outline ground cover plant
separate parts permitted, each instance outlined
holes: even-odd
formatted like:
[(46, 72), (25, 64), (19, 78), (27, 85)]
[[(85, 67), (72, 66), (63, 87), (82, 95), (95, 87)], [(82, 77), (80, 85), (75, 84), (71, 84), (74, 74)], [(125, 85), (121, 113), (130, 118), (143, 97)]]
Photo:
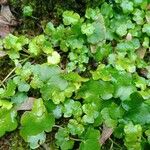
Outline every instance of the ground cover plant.
[[(22, 146), (22, 149), (38, 149), (85, 150), (93, 150), (108, 149), (119, 150), (123, 149), (134, 150), (148, 150), (150, 147), (150, 0), (119, 0), (97, 1), (81, 1), (69, 1), (63, 2), (59, 1), (51, 8), (48, 4), (53, 4), (55, 1), (41, 1), (42, 5), (36, 5), (41, 6), (46, 18), (36, 15), (37, 9), (35, 6), (36, 1), (22, 3), (19, 10), (18, 5), (21, 1), (10, 0), (11, 8), (22, 12), (20, 17), (23, 21), (15, 31), (0, 39), (0, 136), (1, 140), (11, 133), (17, 132), (17, 136), (25, 141), (26, 146)], [(46, 14), (47, 6), (53, 13), (53, 18), (49, 18)], [(35, 31), (31, 32), (35, 27)]]

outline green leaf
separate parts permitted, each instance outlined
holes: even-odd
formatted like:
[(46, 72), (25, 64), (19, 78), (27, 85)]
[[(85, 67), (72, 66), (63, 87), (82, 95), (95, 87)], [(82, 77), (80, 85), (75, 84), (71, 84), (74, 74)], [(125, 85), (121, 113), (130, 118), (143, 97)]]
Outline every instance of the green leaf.
[(97, 20), (98, 18), (98, 16), (100, 13), (99, 9), (95, 9), (89, 8), (85, 10), (87, 11), (86, 12), (85, 17), (89, 19)]
[(28, 136), (27, 142), (29, 142), (30, 146), (31, 149), (35, 149), (39, 147), (40, 145), (44, 144), (44, 143), (46, 139), (46, 134), (43, 132), (40, 133), (36, 135), (30, 136)]
[[(128, 99), (131, 94), (137, 91), (135, 87), (132, 82), (132, 76), (131, 78), (130, 74), (126, 73), (121, 73), (117, 74), (114, 74), (113, 77), (114, 78), (113, 81), (115, 88), (114, 97), (117, 98), (119, 97), (122, 101), (123, 100)], [(129, 82), (126, 82), (127, 81)]]
[(53, 86), (61, 90), (62, 91), (66, 89), (68, 85), (68, 82), (61, 77), (62, 76), (56, 75), (54, 76), (53, 76), (49, 79), (47, 83), (49, 86)]
[(80, 19), (80, 18), (79, 14), (75, 13), (72, 11), (64, 11), (63, 14), (63, 21), (65, 25), (73, 25), (77, 23)]
[(11, 99), (12, 102), (17, 104), (21, 104), (22, 103), (28, 99), (28, 97), (26, 93), (19, 92), (15, 94)]
[(2, 137), (6, 132), (10, 132), (16, 129), (18, 124), (16, 119), (17, 113), (16, 111), (12, 110), (2, 109), (1, 107), (0, 112), (0, 137)]
[(101, 98), (105, 100), (112, 98), (114, 93), (114, 85), (109, 82), (101, 81), (100, 82), (100, 86), (101, 88), (99, 90)]
[(25, 64), (26, 65), (18, 67), (15, 72), (17, 72), (15, 73), (19, 76), (14, 78), (13, 77), (13, 81), (15, 82), (15, 84), (19, 85), (20, 83), (20, 82), (29, 80), (30, 77), (32, 73), (32, 69), (31, 71), (32, 67), (32, 66), (30, 62), (29, 62), (25, 63)]
[(7, 49), (13, 49), (16, 53), (16, 51), (20, 51), (22, 49), (22, 45), (19, 41), (19, 38), (18, 37), (11, 34), (10, 33), (7, 37), (6, 35), (6, 39), (5, 37), (3, 44), (4, 42), (4, 47)]
[(112, 18), (113, 16), (113, 10), (112, 5), (108, 4), (109, 3), (104, 2), (101, 7), (101, 11), (102, 15), (103, 15), (107, 18)]
[(146, 88), (147, 84), (147, 80), (145, 78), (138, 76), (136, 76), (135, 81), (136, 87), (137, 87), (144, 91)]
[(40, 35), (35, 37), (30, 41), (28, 50), (30, 54), (34, 56), (38, 56), (42, 51), (43, 47), (45, 48), (45, 43), (46, 39), (44, 35), (42, 34)]
[(84, 83), (78, 91), (77, 96), (78, 98), (82, 98), (85, 99), (86, 102), (92, 102), (90, 101), (94, 102), (92, 101), (99, 99), (100, 95), (99, 90), (97, 90), (101, 88), (99, 82), (100, 81), (89, 80), (89, 81)]
[(92, 34), (93, 34), (93, 33), (95, 29), (93, 25), (89, 23), (87, 24), (83, 24), (81, 27), (81, 29), (82, 33), (87, 35), (88, 36)]
[(133, 2), (127, 0), (125, 0), (123, 1), (122, 2), (120, 6), (122, 7), (124, 13), (129, 13), (133, 11)]
[(127, 33), (127, 28), (126, 24), (122, 24), (117, 28), (116, 32), (120, 37), (125, 36)]
[(72, 37), (67, 40), (67, 44), (70, 48), (74, 50), (75, 49), (82, 49), (84, 41), (82, 40), (84, 39), (79, 38), (78, 40), (76, 37)]
[(84, 139), (95, 139), (99, 140), (100, 138), (100, 131), (95, 129), (91, 127), (89, 127), (86, 132), (84, 136)]
[(49, 35), (51, 35), (55, 30), (54, 26), (52, 22), (51, 22), (47, 23), (47, 24), (45, 28), (45, 33)]
[(109, 73), (109, 68), (105, 68), (107, 67), (103, 64), (100, 64), (97, 69), (97, 70), (92, 72), (92, 76), (94, 80), (102, 79), (104, 81), (111, 81), (112, 77), (110, 71)]
[(126, 99), (134, 92), (135, 92), (135, 87), (131, 85), (130, 87), (130, 85), (128, 86), (124, 85), (126, 86), (120, 85), (119, 85), (115, 87), (117, 88), (116, 89), (114, 97), (116, 98), (120, 97), (121, 100), (125, 100)]
[(126, 101), (124, 101), (122, 105), (127, 111), (125, 115), (125, 118), (128, 120), (130, 120), (134, 122), (135, 123), (143, 125), (145, 124), (149, 124), (150, 122), (150, 105), (149, 105), (145, 103), (144, 104), (144, 100), (141, 95), (137, 93), (133, 93), (130, 97), (130, 100)]
[(84, 131), (84, 126), (76, 120), (74, 119), (70, 119), (68, 125), (67, 125), (69, 132), (73, 135), (81, 135)]
[(100, 150), (101, 149), (100, 146), (99, 141), (95, 139), (87, 139), (87, 140), (81, 143), (80, 146), (79, 150)]
[(33, 10), (34, 9), (30, 6), (25, 6), (23, 9), (23, 15), (26, 16), (32, 16)]
[(40, 134), (40, 133), (45, 131), (46, 132), (50, 132), (52, 129), (53, 124), (54, 126), (55, 120), (53, 115), (48, 113), (43, 103), (42, 99), (36, 99), (34, 102), (33, 108), (32, 111), (26, 112), (22, 115), (21, 120), (21, 127), (22, 125), (20, 132), (21, 135), (26, 142), (27, 142), (29, 137), (31, 136), (32, 138), (32, 136)]
[(149, 144), (150, 142), (150, 130), (146, 130), (145, 133), (147, 137), (148, 141)]
[(143, 3), (147, 1), (148, 0), (144, 1), (146, 0), (134, 0), (134, 4), (135, 6), (139, 6), (143, 4)]
[(36, 65), (32, 67), (32, 71), (34, 75), (34, 76), (38, 77), (41, 81), (46, 82), (51, 78), (54, 76), (59, 75), (61, 73), (61, 69), (57, 66), (50, 66), (46, 64), (41, 64), (43, 65)]
[(143, 11), (139, 9), (135, 9), (133, 13), (134, 15), (133, 20), (136, 21), (137, 24), (142, 25), (144, 24), (144, 14), (145, 16), (144, 11)]
[(30, 88), (30, 85), (25, 82), (21, 82), (18, 86), (18, 90), (21, 92), (28, 92)]
[(55, 118), (58, 119), (62, 117), (62, 105), (57, 105), (55, 109), (52, 111)]
[(66, 101), (65, 101), (63, 109), (64, 117), (67, 118), (72, 116), (73, 115), (75, 116), (73, 117), (78, 117), (82, 115), (82, 112), (81, 103), (77, 101), (72, 100), (68, 100)]
[(8, 109), (8, 110), (12, 108), (13, 107), (13, 103), (7, 100), (0, 100), (0, 109)]
[(141, 142), (140, 144), (141, 140), (142, 133), (142, 129), (141, 125), (137, 124), (138, 125), (133, 125), (131, 122), (124, 127), (125, 137), (125, 146), (129, 149), (141, 149)]
[(146, 16), (145, 16), (148, 23), (150, 23), (150, 11), (146, 11)]
[(39, 78), (36, 74), (32, 79), (31, 83), (30, 81), (30, 86), (34, 89), (42, 88), (44, 84), (41, 80), (40, 78), (39, 80)]
[(85, 114), (82, 119), (84, 121), (82, 122), (89, 123), (94, 123), (94, 120), (98, 117), (99, 113), (97, 109), (97, 108), (96, 104), (93, 103), (89, 104), (91, 103), (87, 104), (84, 104), (82, 107), (83, 111)]
[(84, 140), (85, 141), (81, 142), (79, 149), (82, 150), (100, 150), (101, 148), (100, 141), (99, 143), (100, 138), (100, 134), (99, 131), (92, 128), (88, 128), (87, 132), (85, 134)]
[(142, 32), (146, 33), (149, 37), (150, 35), (150, 23), (147, 23), (146, 25), (145, 23), (142, 29)]
[(120, 119), (122, 118), (124, 113), (123, 109), (116, 104), (115, 103), (111, 103), (110, 105), (102, 109), (101, 114), (105, 124), (109, 127), (112, 128), (116, 128), (118, 121), (119, 117)]
[(29, 50), (28, 48), (29, 53), (36, 56), (40, 54), (39, 53), (42, 51), (40, 49), (36, 43), (37, 42), (31, 41), (29, 44)]
[(142, 95), (142, 97), (145, 99), (149, 99), (150, 97), (150, 89), (146, 89), (146, 90), (138, 92)]
[(86, 78), (81, 77), (78, 73), (73, 72), (69, 72), (69, 73), (63, 75), (64, 79), (68, 80), (66, 81), (79, 82), (85, 82), (89, 80)]
[(48, 54), (52, 54), (53, 52), (53, 48), (51, 42), (47, 41), (46, 40), (43, 44), (43, 45), (42, 49), (44, 53)]
[(4, 89), (4, 93), (3, 91), (2, 95), (0, 95), (2, 97), (10, 97), (14, 95), (15, 94), (16, 86), (14, 82), (12, 81), (14, 80), (9, 80), (7, 83), (6, 89)]
[(53, 54), (52, 55), (47, 57), (47, 61), (49, 65), (50, 64), (54, 65), (60, 63), (60, 58), (61, 60), (59, 53), (55, 51), (51, 53)]
[(150, 44), (149, 38), (148, 37), (144, 37), (144, 40), (142, 45), (144, 48), (148, 48)]
[(92, 44), (98, 44), (100, 42), (104, 41), (106, 38), (106, 31), (105, 27), (104, 20), (103, 16), (100, 14), (99, 13), (97, 20), (92, 24), (95, 29), (93, 33), (94, 34), (89, 35), (88, 38), (88, 42)]
[(56, 142), (56, 143), (61, 149), (62, 150), (67, 150), (72, 149), (74, 145), (74, 141), (70, 140), (69, 135), (69, 133), (67, 129), (65, 128), (59, 128), (58, 132), (55, 134)]
[(112, 48), (110, 44), (105, 45), (107, 44), (105, 44), (103, 45), (102, 46), (97, 48), (96, 50), (96, 54), (95, 52), (94, 56), (97, 61), (102, 61), (102, 60), (107, 58), (110, 53), (112, 52)]
[(65, 101), (65, 93), (63, 92), (54, 92), (52, 98), (52, 102), (53, 100), (54, 104), (60, 104), (60, 103)]

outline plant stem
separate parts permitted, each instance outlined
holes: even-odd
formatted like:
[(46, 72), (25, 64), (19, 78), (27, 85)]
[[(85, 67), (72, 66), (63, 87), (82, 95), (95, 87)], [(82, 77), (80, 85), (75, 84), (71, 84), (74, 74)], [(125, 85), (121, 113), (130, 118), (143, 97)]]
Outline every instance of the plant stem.
[(53, 127), (60, 128), (64, 128), (58, 125), (53, 125)]
[(121, 149), (122, 149), (122, 147), (111, 139), (111, 138), (108, 139), (114, 144)]
[(0, 81), (0, 86), (4, 86), (2, 87), (5, 88), (5, 85), (3, 84), (1, 80)]
[(74, 138), (72, 137), (69, 138), (74, 141), (82, 142), (84, 140)]
[(4, 83), (11, 75), (17, 68), (19, 66), (16, 66), (7, 76), (2, 80), (4, 81), (1, 81), (0, 85), (3, 85)]

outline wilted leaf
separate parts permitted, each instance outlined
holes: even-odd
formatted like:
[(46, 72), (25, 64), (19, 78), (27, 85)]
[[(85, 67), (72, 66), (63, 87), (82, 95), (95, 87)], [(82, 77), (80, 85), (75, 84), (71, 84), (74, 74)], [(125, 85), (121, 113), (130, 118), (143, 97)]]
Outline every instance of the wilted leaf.
[(0, 5), (6, 4), (7, 2), (7, 0), (0, 0)]
[(143, 59), (146, 53), (146, 49), (141, 47), (142, 48), (139, 48), (136, 52), (138, 57), (142, 59)]
[[(15, 18), (11, 12), (9, 6), (5, 5), (3, 5), (1, 6), (0, 19), (0, 35), (1, 37), (5, 37), (7, 35), (13, 30), (13, 26), (16, 26), (17, 24), (17, 22)], [(4, 1), (3, 2), (4, 4)]]
[(6, 56), (7, 55), (6, 52), (2, 51), (0, 51), (0, 58)]
[(103, 125), (102, 135), (101, 136), (100, 143), (103, 144), (105, 143), (107, 139), (109, 139), (113, 132), (113, 129), (111, 128), (109, 128), (105, 125)]
[(17, 107), (17, 111), (24, 110), (31, 110), (33, 106), (33, 104), (35, 100), (35, 98), (31, 97), (29, 97), (26, 101), (19, 106)]

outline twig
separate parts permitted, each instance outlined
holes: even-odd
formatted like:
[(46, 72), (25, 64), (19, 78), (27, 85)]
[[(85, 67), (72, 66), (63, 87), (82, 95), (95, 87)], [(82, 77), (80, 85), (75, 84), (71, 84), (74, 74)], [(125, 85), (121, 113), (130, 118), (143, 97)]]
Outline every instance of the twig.
[(5, 86), (0, 79), (0, 87), (2, 84), (3, 88), (5, 88)]
[(11, 75), (17, 68), (19, 66), (17, 66), (6, 76), (3, 80), (2, 82), (1, 80), (1, 85), (4, 84), (4, 83)]

